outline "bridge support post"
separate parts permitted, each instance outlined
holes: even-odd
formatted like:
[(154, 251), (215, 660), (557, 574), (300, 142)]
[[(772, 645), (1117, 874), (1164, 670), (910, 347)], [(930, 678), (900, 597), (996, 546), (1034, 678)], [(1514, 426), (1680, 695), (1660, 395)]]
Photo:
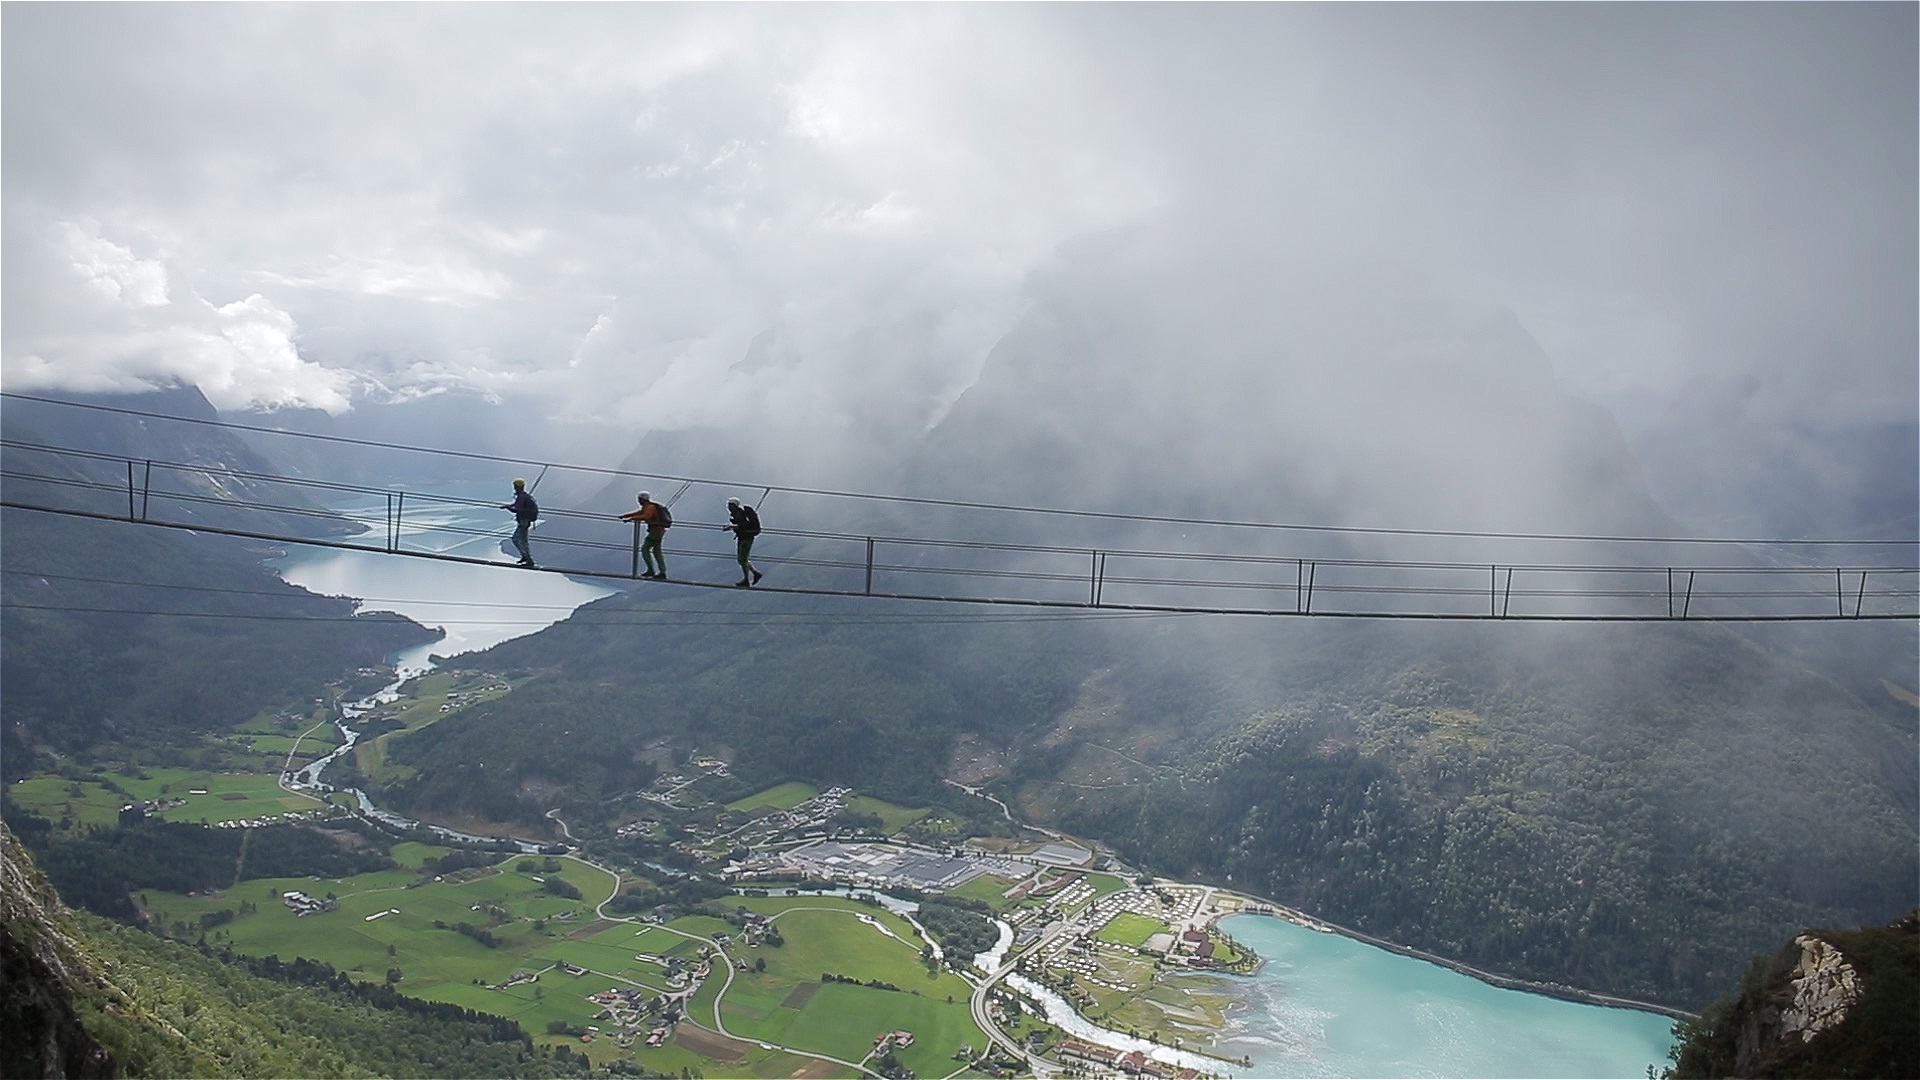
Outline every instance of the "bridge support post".
[(1868, 570), (1862, 569), (1859, 584), (1856, 596), (1856, 606), (1854, 614), (1854, 618), (1858, 619), (1861, 613), (1864, 596), (1864, 592)]
[(873, 579), (875, 542), (872, 537), (866, 537), (865, 580), (864, 591), (865, 595), (871, 595)]
[(149, 458), (145, 463), (145, 470), (142, 490), (140, 514), (140, 518), (143, 522), (148, 519), (148, 510), (150, 495), (152, 466), (152, 462)]
[(630, 578), (639, 578), (641, 535), (642, 527), (640, 521), (634, 521), (633, 526), (631, 554), (632, 559), (630, 573)]
[(129, 521), (137, 521), (135, 513), (134, 464), (130, 458), (127, 462), (127, 487), (128, 507), (127, 516)]

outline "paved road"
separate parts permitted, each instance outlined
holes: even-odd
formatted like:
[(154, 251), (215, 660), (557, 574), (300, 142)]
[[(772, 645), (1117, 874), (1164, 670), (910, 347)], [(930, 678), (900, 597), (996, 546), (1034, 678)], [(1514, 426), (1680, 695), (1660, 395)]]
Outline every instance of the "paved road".
[(970, 1002), (975, 1021), (994, 1043), (1007, 1051), (1017, 1060), (1025, 1062), (1033, 1075), (1042, 1078), (1056, 1076), (1062, 1071), (1062, 1067), (1030, 1053), (1024, 1047), (1000, 1030), (988, 1014), (986, 1007), (988, 991), (1014, 969), (1018, 958), (1035, 953), (1043, 948), (1071, 926), (1072, 922), (1056, 922), (1047, 928), (1037, 940), (1016, 956), (1009, 953), (998, 969), (990, 973), (978, 983)]

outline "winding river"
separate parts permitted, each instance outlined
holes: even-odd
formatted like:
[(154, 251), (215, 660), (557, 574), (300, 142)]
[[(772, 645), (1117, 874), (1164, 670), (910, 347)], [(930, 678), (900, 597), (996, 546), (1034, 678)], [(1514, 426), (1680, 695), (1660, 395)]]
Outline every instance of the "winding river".
[[(342, 720), (348, 721), (398, 697), (401, 684), (433, 669), (439, 661), (483, 649), (543, 629), (568, 617), (579, 607), (615, 591), (555, 574), (521, 572), (498, 549), (513, 527), (505, 512), (476, 507), (431, 505), (411, 509), (402, 532), (402, 544), (413, 549), (501, 559), (498, 567), (392, 557), (378, 552), (296, 547), (270, 564), (284, 580), (317, 593), (357, 599), (356, 611), (391, 611), (443, 632), (439, 640), (406, 649), (389, 658), (395, 669), (396, 681), (374, 694), (342, 707)], [(298, 771), (291, 782), (305, 786), (317, 785), (330, 762), (351, 751), (359, 733), (341, 722), (342, 746)], [(369, 500), (335, 506), (335, 511), (378, 530), (385, 528), (385, 502)], [(362, 791), (353, 790), (363, 812), (405, 828), (419, 823), (375, 806)], [(431, 830), (452, 840), (488, 840), (429, 824)], [(455, 491), (465, 497), (485, 498), (488, 491)]]

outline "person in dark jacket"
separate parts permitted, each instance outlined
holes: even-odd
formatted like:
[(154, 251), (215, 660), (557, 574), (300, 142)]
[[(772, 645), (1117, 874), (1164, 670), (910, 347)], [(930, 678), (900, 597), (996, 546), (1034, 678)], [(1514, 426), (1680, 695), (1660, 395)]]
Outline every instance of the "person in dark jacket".
[(519, 566), (532, 568), (536, 565), (530, 556), (529, 540), (529, 530), (539, 514), (537, 504), (526, 488), (526, 480), (516, 478), (513, 482), (515, 494), (512, 502), (501, 507), (514, 513), (517, 525), (512, 537), (512, 544), (520, 552)]
[(758, 583), (764, 575), (755, 568), (750, 560), (750, 553), (755, 539), (761, 531), (760, 520), (754, 507), (744, 504), (737, 498), (731, 498), (726, 502), (731, 523), (724, 528), (736, 535), (737, 557), (743, 576), (735, 587), (749, 587)]
[(665, 531), (671, 525), (671, 516), (663, 505), (652, 501), (648, 492), (643, 491), (637, 494), (638, 508), (621, 516), (621, 520), (644, 523), (647, 527), (647, 533), (639, 552), (646, 562), (647, 570), (641, 577), (657, 580), (666, 580), (667, 574), (662, 543)]

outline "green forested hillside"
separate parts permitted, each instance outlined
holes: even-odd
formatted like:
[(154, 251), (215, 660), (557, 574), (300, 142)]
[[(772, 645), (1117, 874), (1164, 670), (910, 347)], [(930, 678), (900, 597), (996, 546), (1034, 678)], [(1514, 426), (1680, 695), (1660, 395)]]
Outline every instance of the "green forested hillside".
[(1425, 658), (1372, 651), (1408, 665), (1327, 687), (1195, 748), (1182, 779), (1154, 781), (1136, 798), (1105, 807), (1069, 804), (1060, 819), (1165, 870), (1216, 876), (1373, 933), (1528, 977), (1693, 1006), (1738, 975), (1745, 943), (1821, 919), (1876, 920), (1911, 903), (1915, 860), (1910, 787), (1892, 765), (1913, 737), (1813, 675), (1776, 663), (1722, 630), (1657, 630), (1574, 634), (1588, 669), (1544, 669), (1494, 649)]
[(390, 613), (351, 618), (352, 602), (315, 596), (279, 581), (260, 561), (268, 554), (209, 537), (192, 538), (141, 527), (8, 510), (0, 518), (5, 537), (0, 632), (7, 645), (0, 657), (0, 680), (4, 680), (4, 771), (9, 780), (29, 774), (56, 755), (91, 753), (158, 761), (196, 761), (193, 735), (229, 729), (264, 709), (312, 700), (328, 684), (407, 645), (431, 639), (431, 633)]
[[(1801, 924), (1874, 922), (1912, 905), (1915, 875), (1911, 714), (1896, 702), (1872, 703), (1725, 628), (1703, 626), (1557, 630), (1513, 627), (1240, 626), (1039, 624), (868, 626), (855, 617), (783, 628), (777, 618), (726, 630), (675, 625), (677, 599), (654, 592), (607, 600), (551, 631), (496, 648), (484, 662), (542, 674), (509, 697), (397, 741), (390, 756), (421, 768), (423, 777), (382, 793), (416, 809), (473, 812), (537, 825), (548, 808), (565, 804), (576, 827), (653, 773), (641, 758), (657, 743), (726, 754), (754, 784), (790, 777), (841, 783), (920, 803), (956, 797), (939, 783), (962, 748), (1000, 761), (996, 788), (1031, 819), (1105, 841), (1152, 872), (1229, 882), (1361, 930), (1510, 974), (1697, 1008), (1736, 976), (1747, 956)], [(617, 614), (652, 609), (660, 625), (613, 625)]]
[(716, 629), (684, 624), (667, 611), (659, 625), (634, 625), (628, 612), (647, 610), (633, 599), (614, 598), (589, 608), (543, 635), (511, 642), (485, 655), (492, 670), (545, 672), (510, 696), (395, 741), (388, 760), (413, 767), (419, 776), (382, 789), (381, 797), (399, 806), (458, 811), (542, 827), (545, 810), (557, 805), (601, 810), (601, 799), (642, 787), (655, 775), (646, 748), (664, 738), (680, 746), (725, 749), (745, 775), (843, 783), (909, 803), (948, 796), (939, 783), (946, 756), (959, 733), (973, 729), (1004, 741), (1068, 701), (1074, 676), (1060, 644), (1025, 626), (924, 627), (905, 633), (851, 619), (845, 626), (764, 624)]

